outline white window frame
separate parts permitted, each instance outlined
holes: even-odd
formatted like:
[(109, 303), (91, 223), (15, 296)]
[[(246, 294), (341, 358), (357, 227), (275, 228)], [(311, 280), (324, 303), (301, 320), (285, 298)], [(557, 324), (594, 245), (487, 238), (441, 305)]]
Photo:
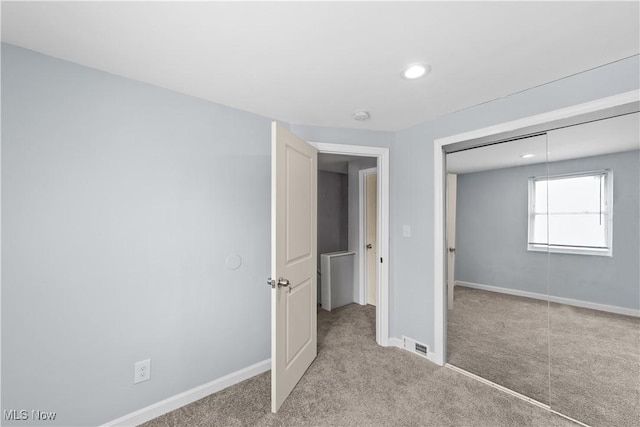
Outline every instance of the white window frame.
[[(586, 255), (606, 256), (613, 257), (613, 175), (612, 170), (600, 170), (576, 173), (534, 177), (530, 177), (528, 181), (528, 227), (527, 250), (531, 251), (555, 253)], [(561, 179), (590, 176), (599, 176), (603, 175), (605, 180), (604, 187), (604, 196), (606, 209), (604, 215), (606, 219), (605, 236), (606, 248), (570, 246), (557, 246), (546, 244), (532, 243), (534, 234), (535, 192), (535, 182), (545, 180), (549, 181), (557, 179)]]

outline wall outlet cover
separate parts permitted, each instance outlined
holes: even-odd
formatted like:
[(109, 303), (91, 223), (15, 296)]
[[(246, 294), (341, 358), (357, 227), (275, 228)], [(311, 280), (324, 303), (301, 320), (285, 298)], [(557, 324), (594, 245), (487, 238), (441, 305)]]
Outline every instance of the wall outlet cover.
[(147, 359), (145, 360), (139, 361), (134, 364), (134, 384), (149, 380), (151, 374), (150, 365), (151, 359)]

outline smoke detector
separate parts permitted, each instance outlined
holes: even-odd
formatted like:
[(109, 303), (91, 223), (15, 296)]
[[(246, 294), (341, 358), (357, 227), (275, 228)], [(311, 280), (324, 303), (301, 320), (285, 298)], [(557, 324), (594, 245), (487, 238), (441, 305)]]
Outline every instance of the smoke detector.
[(353, 119), (359, 121), (365, 121), (369, 119), (370, 118), (370, 114), (366, 111), (361, 110), (357, 110), (352, 113), (352, 115)]

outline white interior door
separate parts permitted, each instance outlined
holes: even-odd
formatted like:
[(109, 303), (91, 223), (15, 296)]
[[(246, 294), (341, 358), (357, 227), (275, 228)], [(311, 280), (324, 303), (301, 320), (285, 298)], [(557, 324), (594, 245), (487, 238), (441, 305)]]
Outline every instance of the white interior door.
[(375, 173), (365, 174), (365, 221), (366, 279), (366, 300), (367, 304), (375, 306), (377, 302), (377, 220), (377, 176)]
[(456, 219), (456, 206), (457, 184), (457, 174), (447, 174), (446, 208), (446, 232), (448, 260), (447, 265), (447, 280), (448, 302), (448, 310), (453, 308), (454, 287), (455, 283), (454, 275), (455, 269), (455, 257), (456, 253), (455, 242), (455, 235), (456, 229), (455, 225)]
[(272, 128), (272, 226), (271, 307), (272, 341), (271, 392), (272, 412), (276, 413), (317, 355), (317, 259), (316, 255), (317, 223), (317, 150), (309, 144), (274, 122)]

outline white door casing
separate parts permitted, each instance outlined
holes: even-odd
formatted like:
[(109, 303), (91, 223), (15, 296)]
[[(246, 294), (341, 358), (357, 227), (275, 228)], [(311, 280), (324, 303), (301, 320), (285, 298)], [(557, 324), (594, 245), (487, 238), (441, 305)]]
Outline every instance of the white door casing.
[(448, 309), (453, 309), (454, 297), (454, 293), (455, 277), (454, 279), (456, 250), (455, 240), (456, 224), (456, 206), (457, 184), (457, 174), (447, 174), (446, 193), (446, 219), (447, 259), (447, 279)]
[(377, 192), (377, 177), (375, 173), (365, 174), (365, 239), (366, 245), (364, 249), (366, 254), (366, 267), (365, 271), (366, 279), (366, 303), (370, 305), (377, 306), (377, 301), (376, 295), (377, 287), (377, 235), (377, 218), (376, 220), (377, 206), (376, 198)]
[(271, 409), (275, 414), (317, 355), (317, 186), (317, 150), (307, 142), (299, 138), (274, 121), (272, 125), (272, 214), (271, 317), (272, 329), (271, 346), (272, 350), (271, 371)]
[[(376, 342), (382, 346), (389, 346), (389, 222), (389, 197), (390, 193), (389, 178), (389, 147), (376, 147), (356, 145), (350, 145), (310, 141), (309, 143), (318, 149), (320, 153), (349, 155), (371, 157), (377, 157), (377, 211), (378, 233), (377, 240), (379, 261), (377, 271), (378, 284), (376, 314)], [(365, 289), (364, 275), (359, 274), (359, 300), (364, 305), (365, 297)], [(364, 247), (364, 233), (362, 221), (360, 220), (358, 248)], [(365, 263), (362, 251), (359, 251), (359, 271), (363, 271)], [(362, 212), (364, 203), (361, 190), (359, 200), (359, 211)]]

